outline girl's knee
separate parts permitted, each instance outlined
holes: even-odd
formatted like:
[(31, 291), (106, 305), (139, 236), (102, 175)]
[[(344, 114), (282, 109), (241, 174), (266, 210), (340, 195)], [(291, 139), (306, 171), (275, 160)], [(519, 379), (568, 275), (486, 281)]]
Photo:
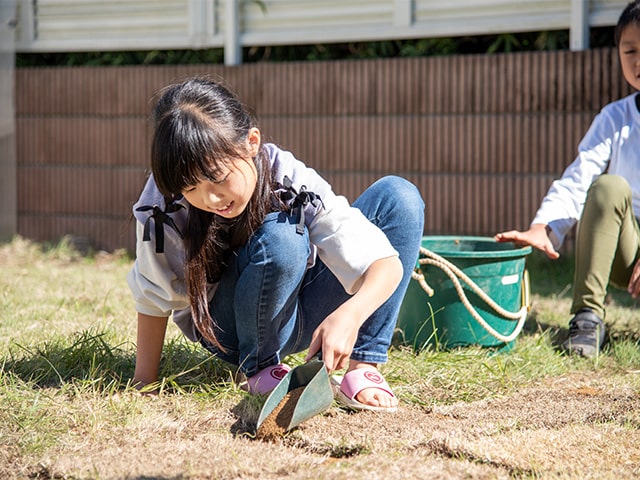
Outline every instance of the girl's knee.
[(305, 265), (310, 253), (309, 237), (306, 228), (302, 234), (298, 233), (296, 229), (296, 219), (284, 212), (279, 212), (269, 216), (254, 235), (250, 239), (248, 245), (251, 257), (256, 260), (264, 256), (271, 263), (295, 266), (299, 264)]
[(592, 184), (591, 189), (614, 191), (622, 190), (626, 191), (630, 191), (630, 187), (629, 183), (626, 178), (622, 176), (613, 174), (603, 174), (598, 177)]
[(597, 178), (592, 184), (588, 191), (587, 198), (587, 203), (596, 203), (602, 205), (610, 205), (631, 197), (631, 189), (628, 181), (623, 177), (619, 175), (605, 174)]
[(406, 179), (398, 176), (390, 176), (383, 177), (373, 184), (371, 188), (379, 190), (378, 194), (388, 196), (393, 199), (394, 204), (408, 211), (418, 211), (422, 214), (425, 205), (420, 192), (417, 187)]
[[(425, 204), (417, 187), (407, 180), (397, 176), (386, 176), (379, 180), (370, 187), (377, 206), (375, 213), (370, 217), (385, 233), (395, 248), (399, 249), (402, 244), (413, 244), (419, 241), (424, 229), (424, 212)], [(414, 249), (414, 245), (409, 248)], [(415, 247), (416, 252), (418, 247)]]

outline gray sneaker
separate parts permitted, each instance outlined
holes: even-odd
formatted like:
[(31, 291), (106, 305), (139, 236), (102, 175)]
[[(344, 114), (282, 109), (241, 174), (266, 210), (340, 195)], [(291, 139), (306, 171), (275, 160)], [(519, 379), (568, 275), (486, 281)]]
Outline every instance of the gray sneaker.
[(598, 355), (604, 343), (606, 332), (605, 325), (602, 319), (590, 309), (584, 308), (579, 310), (569, 322), (570, 328), (568, 338), (563, 342), (562, 347), (564, 351), (570, 354), (577, 354), (586, 357), (594, 357)]

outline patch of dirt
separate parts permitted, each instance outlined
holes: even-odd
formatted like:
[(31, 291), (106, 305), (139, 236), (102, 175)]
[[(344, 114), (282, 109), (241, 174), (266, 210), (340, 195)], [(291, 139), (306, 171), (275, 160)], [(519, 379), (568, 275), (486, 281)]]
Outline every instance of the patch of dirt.
[(305, 387), (298, 387), (288, 392), (268, 416), (264, 420), (257, 430), (256, 437), (261, 440), (268, 441), (276, 441), (282, 438), (288, 430), (298, 401)]
[[(404, 478), (420, 478), (422, 473), (407, 462), (414, 456), (424, 457), (421, 464), (444, 461), (449, 467), (447, 475), (432, 478), (511, 478), (516, 477), (559, 478), (636, 478), (640, 473), (640, 395), (630, 387), (608, 385), (606, 380), (577, 375), (553, 379), (547, 382), (504, 397), (423, 409), (418, 407), (402, 408), (395, 415), (384, 415), (367, 412), (354, 414), (336, 413), (333, 422), (326, 418), (315, 418), (288, 438), (288, 445), (309, 452), (327, 455), (331, 458), (343, 458), (339, 452), (359, 452), (347, 458), (367, 458), (375, 465), (381, 457), (405, 458)], [(374, 468), (367, 472), (368, 478), (383, 478), (385, 471)], [(466, 473), (454, 473), (459, 468)]]

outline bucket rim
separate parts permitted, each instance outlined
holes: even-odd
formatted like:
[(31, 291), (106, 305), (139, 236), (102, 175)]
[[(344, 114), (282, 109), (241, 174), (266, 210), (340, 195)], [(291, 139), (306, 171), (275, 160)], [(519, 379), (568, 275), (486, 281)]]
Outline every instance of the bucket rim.
[[(513, 258), (526, 256), (532, 252), (532, 246), (517, 246), (512, 242), (497, 242), (494, 237), (482, 236), (452, 235), (428, 235), (421, 238), (421, 247), (426, 248), (443, 257), (458, 258)], [(444, 248), (433, 249), (424, 245), (430, 241), (449, 242), (459, 241), (457, 242), (479, 242), (506, 245), (510, 245), (514, 248), (509, 248), (494, 250), (448, 250)]]

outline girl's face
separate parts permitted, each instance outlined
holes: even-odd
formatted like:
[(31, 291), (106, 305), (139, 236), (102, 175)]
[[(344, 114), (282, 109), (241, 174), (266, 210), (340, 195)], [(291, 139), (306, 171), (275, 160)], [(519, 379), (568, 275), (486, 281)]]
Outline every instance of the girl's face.
[(257, 155), (260, 143), (260, 135), (259, 130), (252, 128), (247, 139), (249, 155), (248, 157), (231, 160), (228, 165), (222, 168), (219, 178), (214, 181), (208, 180), (203, 180), (193, 186), (187, 188), (182, 193), (189, 204), (199, 209), (216, 214), (227, 219), (237, 218), (246, 208), (256, 187), (257, 177), (256, 167), (251, 157)]
[(633, 23), (625, 27), (620, 36), (620, 41), (618, 49), (623, 73), (625, 80), (636, 90), (640, 90), (640, 25)]

